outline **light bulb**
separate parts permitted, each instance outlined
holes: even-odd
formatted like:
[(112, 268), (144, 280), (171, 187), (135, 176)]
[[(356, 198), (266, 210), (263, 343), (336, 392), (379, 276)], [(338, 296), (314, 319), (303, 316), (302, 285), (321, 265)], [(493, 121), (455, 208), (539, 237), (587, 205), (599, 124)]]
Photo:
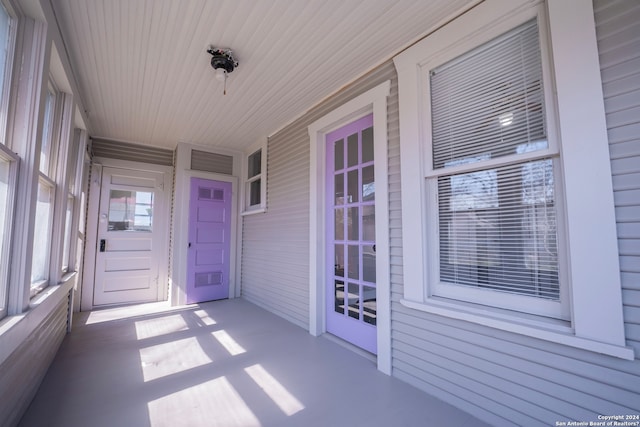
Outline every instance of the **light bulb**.
[(224, 81), (226, 78), (226, 70), (223, 68), (217, 68), (215, 74), (216, 79), (220, 81)]

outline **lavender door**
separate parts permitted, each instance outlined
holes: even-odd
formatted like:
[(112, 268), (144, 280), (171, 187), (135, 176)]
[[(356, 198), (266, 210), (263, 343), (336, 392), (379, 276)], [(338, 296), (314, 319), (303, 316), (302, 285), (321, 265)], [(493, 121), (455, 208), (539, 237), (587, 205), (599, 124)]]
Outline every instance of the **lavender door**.
[(189, 217), (189, 246), (187, 262), (187, 303), (194, 303), (212, 300), (228, 298), (229, 294), (229, 274), (231, 194), (231, 183), (195, 178), (191, 178)]
[(327, 278), (326, 309), (327, 331), (344, 339), (372, 353), (377, 353), (376, 326), (376, 262), (375, 229), (375, 187), (374, 176), (373, 115), (371, 114), (326, 135), (327, 153), (326, 189), (327, 211)]

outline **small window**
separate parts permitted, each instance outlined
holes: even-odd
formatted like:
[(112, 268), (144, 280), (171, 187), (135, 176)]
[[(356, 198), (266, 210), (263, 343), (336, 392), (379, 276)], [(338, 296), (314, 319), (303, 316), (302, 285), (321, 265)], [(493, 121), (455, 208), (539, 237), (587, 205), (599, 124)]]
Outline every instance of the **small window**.
[(266, 207), (266, 181), (264, 171), (266, 167), (266, 159), (262, 152), (267, 148), (263, 146), (247, 156), (245, 165), (246, 171), (246, 179), (244, 187), (245, 210), (243, 214), (263, 212)]

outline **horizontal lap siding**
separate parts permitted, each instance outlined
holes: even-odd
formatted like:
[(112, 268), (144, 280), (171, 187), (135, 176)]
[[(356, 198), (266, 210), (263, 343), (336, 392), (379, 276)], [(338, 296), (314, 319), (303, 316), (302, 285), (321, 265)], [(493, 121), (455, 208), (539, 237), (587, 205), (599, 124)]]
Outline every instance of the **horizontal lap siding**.
[(308, 143), (304, 143), (306, 129), (297, 129), (279, 138), (273, 138), (268, 142), (267, 159), (267, 212), (243, 217), (242, 285), (242, 295), (247, 299), (303, 327), (308, 324), (309, 294), (305, 286), (308, 281), (308, 238), (309, 230), (308, 207), (309, 181), (308, 177), (309, 159)]
[(594, 4), (601, 68), (612, 169), (618, 236), (626, 334), (627, 344), (635, 349), (636, 355), (640, 355), (640, 3), (632, 1), (612, 1), (596, 0)]
[(286, 127), (269, 138), (267, 149), (267, 213), (243, 216), (242, 262), (241, 287), (243, 297), (308, 330), (309, 313), (309, 181), (310, 141), (307, 128), (312, 123), (349, 100), (395, 75), (392, 63), (387, 61), (383, 66), (376, 68), (353, 84), (319, 104)]
[(67, 327), (68, 299), (65, 298), (49, 315), (36, 330), (36, 332), (21, 344), (0, 366), (0, 416), (0, 427), (17, 425), (20, 418), (31, 402), (66, 333)]
[[(627, 361), (502, 331), (409, 309), (400, 304), (403, 293), (402, 256), (414, 256), (402, 252), (399, 142), (391, 134), (397, 123), (395, 118), (390, 118), (390, 208), (393, 375), (494, 425), (550, 426), (557, 421), (578, 420), (597, 420), (598, 414), (631, 414), (640, 412), (640, 365), (639, 360)], [(640, 65), (638, 1), (622, 1), (615, 4), (605, 1), (594, 4), (598, 24), (604, 15), (611, 21), (606, 28), (614, 34), (623, 31), (625, 22), (632, 29), (609, 39), (602, 66), (611, 151), (619, 240), (627, 341), (640, 354), (640, 116), (639, 109)], [(623, 23), (614, 22), (622, 17)], [(626, 43), (627, 48), (616, 46)]]

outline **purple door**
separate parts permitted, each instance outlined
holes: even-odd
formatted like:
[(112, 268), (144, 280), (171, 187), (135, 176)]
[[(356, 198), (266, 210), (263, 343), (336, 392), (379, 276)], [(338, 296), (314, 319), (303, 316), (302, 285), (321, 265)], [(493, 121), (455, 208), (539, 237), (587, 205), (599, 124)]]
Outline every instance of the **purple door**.
[(376, 324), (376, 268), (375, 225), (375, 192), (374, 171), (373, 118), (372, 113), (326, 135), (327, 151), (326, 194), (327, 204), (327, 278), (326, 307), (327, 331), (373, 353), (377, 353)]
[(187, 304), (229, 298), (229, 279), (230, 263), (229, 265), (231, 218), (231, 183), (195, 178), (191, 178), (189, 216), (189, 246), (187, 264)]

